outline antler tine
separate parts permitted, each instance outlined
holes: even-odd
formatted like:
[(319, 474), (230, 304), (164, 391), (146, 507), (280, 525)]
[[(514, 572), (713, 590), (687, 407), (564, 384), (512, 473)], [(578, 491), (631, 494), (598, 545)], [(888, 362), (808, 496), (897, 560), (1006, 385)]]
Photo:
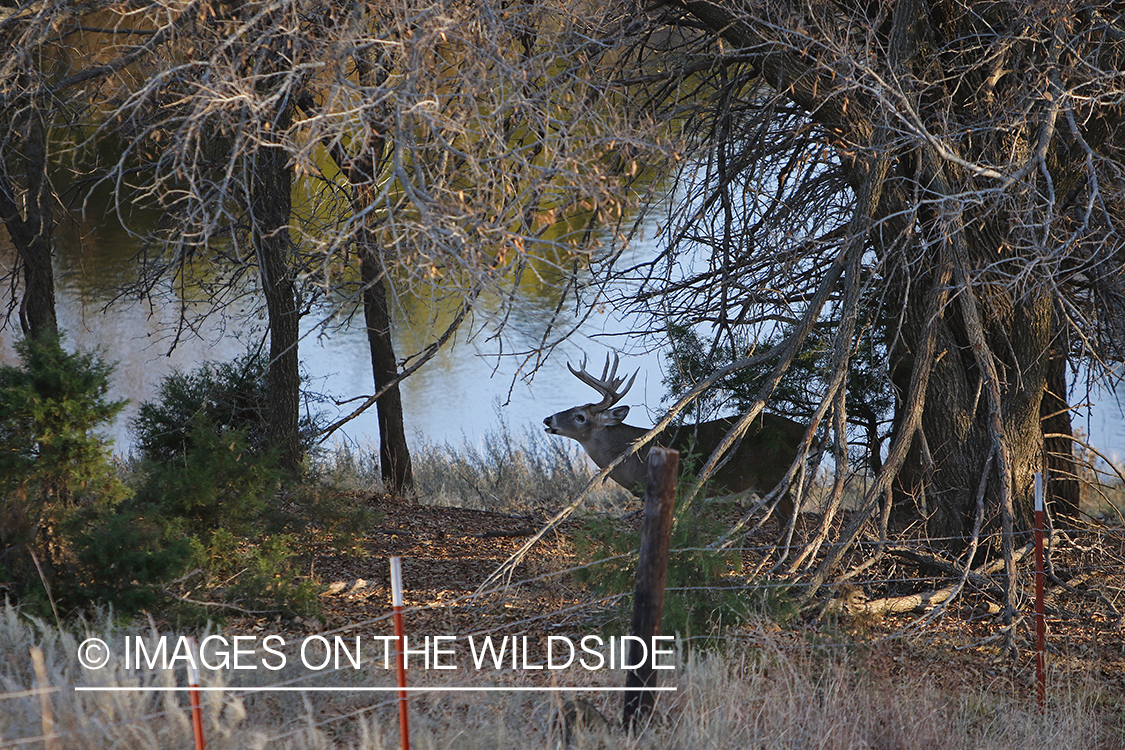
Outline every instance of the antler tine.
[[(615, 403), (620, 400), (626, 395), (633, 385), (637, 376), (639, 373), (639, 367), (633, 374), (621, 392), (615, 396), (613, 403)], [(618, 385), (625, 380), (624, 376), (618, 381)]]
[(610, 357), (607, 353), (606, 360), (601, 379), (603, 383), (608, 383), (610, 388), (615, 390), (620, 383), (614, 381), (619, 363), (619, 357), (615, 352), (613, 355), (612, 372), (610, 365)]
[[(625, 375), (616, 379), (616, 375), (619, 363), (619, 356), (614, 352), (614, 360), (612, 365), (612, 369), (606, 378), (606, 370), (610, 370), (609, 356), (607, 354), (606, 365), (603, 371), (603, 382), (608, 382), (612, 391), (616, 394), (618, 388), (626, 379)], [(639, 371), (639, 368), (633, 375), (628, 384), (619, 394), (615, 396), (615, 402), (623, 397), (632, 386)]]
[(586, 371), (586, 357), (584, 356), (582, 364), (577, 371), (567, 362), (568, 369), (580, 380), (602, 394), (603, 400), (594, 407), (598, 410), (608, 409), (623, 398), (632, 386), (639, 371), (635, 372), (624, 389), (618, 392), (618, 388), (625, 382), (626, 377), (617, 378), (616, 374), (619, 363), (619, 356), (615, 353), (612, 368), (608, 354), (601, 378), (597, 378)]

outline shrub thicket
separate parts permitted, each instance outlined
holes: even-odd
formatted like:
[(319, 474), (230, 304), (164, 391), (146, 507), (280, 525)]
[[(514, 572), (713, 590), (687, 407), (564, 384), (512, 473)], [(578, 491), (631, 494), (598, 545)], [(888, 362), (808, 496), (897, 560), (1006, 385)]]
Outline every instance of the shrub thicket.
[[(156, 461), (177, 459), (192, 452), (199, 438), (209, 443), (213, 435), (238, 432), (247, 448), (257, 453), (269, 451), (269, 421), (268, 360), (254, 351), (227, 362), (204, 362), (196, 369), (186, 372), (176, 371), (165, 377), (160, 384), (157, 399), (142, 405), (132, 423), (136, 446), (143, 457)], [(315, 418), (306, 416), (300, 426), (305, 449), (310, 449), (317, 427)], [(318, 400), (311, 394), (304, 390), (302, 395), (305, 402)]]
[(97, 353), (69, 353), (63, 348), (61, 336), (22, 340), (16, 344), (21, 366), (0, 366), (0, 541), (4, 545), (0, 576), (18, 582), (22, 596), (32, 608), (45, 608), (50, 589), (65, 604), (70, 604), (79, 581), (75, 544), (67, 535), (74, 514), (107, 512), (129, 495), (110, 460), (111, 440), (98, 431), (118, 414), (126, 403), (107, 398), (114, 366)]
[[(206, 598), (242, 609), (296, 611), (306, 615), (315, 612), (315, 588), (295, 572), (295, 539), (284, 531), (291, 521), (276, 507), (282, 480), (276, 452), (269, 439), (267, 364), (253, 352), (229, 362), (205, 363), (193, 371), (172, 373), (161, 382), (156, 400), (142, 405), (132, 425), (141, 459), (139, 465), (143, 479), (136, 493), (137, 504), (162, 531), (166, 547), (185, 539), (192, 549), (191, 566), (194, 574), (178, 581), (180, 602)], [(310, 444), (317, 424), (307, 417), (302, 430)]]
[[(20, 367), (0, 366), (0, 539), (4, 545), (0, 576), (19, 583), (18, 594), (29, 611), (46, 613), (50, 598), (65, 612), (107, 602), (123, 613), (200, 600), (245, 609), (314, 613), (315, 587), (296, 573), (293, 537), (285, 532), (288, 519), (274, 509), (281, 475), (266, 435), (265, 366), (253, 356), (230, 363), (206, 364), (194, 372), (172, 374), (161, 384), (159, 400), (143, 405), (134, 424), (142, 457), (134, 474), (136, 487), (126, 488), (110, 460), (110, 441), (96, 430), (117, 416), (125, 402), (107, 399), (113, 367), (98, 354), (67, 354), (58, 339), (19, 342)], [(208, 608), (198, 613), (211, 619), (223, 609)]]
[(26, 497), (27, 508), (79, 504), (108, 497), (115, 500), (124, 493), (109, 460), (111, 441), (96, 430), (116, 417), (126, 401), (111, 401), (107, 398), (113, 366), (96, 353), (68, 353), (63, 349), (61, 339), (49, 337), (38, 340), (21, 340), (16, 345), (22, 367), (0, 366), (0, 484), (6, 496)]

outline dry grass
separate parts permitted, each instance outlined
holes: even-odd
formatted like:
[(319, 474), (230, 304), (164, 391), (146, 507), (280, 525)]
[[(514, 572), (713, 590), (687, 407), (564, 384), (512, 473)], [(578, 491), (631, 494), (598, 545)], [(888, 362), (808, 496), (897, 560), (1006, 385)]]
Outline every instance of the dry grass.
[[(542, 430), (525, 427), (521, 434), (514, 435), (505, 423), (499, 430), (490, 432), (475, 444), (465, 441), (459, 446), (424, 442), (412, 452), (416, 493), (420, 502), (430, 505), (512, 513), (523, 513), (556, 508), (581, 490), (596, 473), (596, 469), (575, 442), (558, 438), (548, 439)], [(378, 445), (343, 446), (323, 457), (319, 469), (326, 482), (343, 489), (363, 488), (369, 490), (382, 489), (378, 463)], [(617, 513), (634, 502), (632, 495), (612, 482), (607, 482), (587, 497), (586, 508)]]
[[(814, 646), (795, 635), (759, 627), (722, 653), (681, 655), (676, 671), (662, 674), (663, 683), (680, 688), (658, 699), (658, 718), (632, 738), (615, 729), (576, 734), (575, 747), (655, 748), (805, 748), (893, 750), (898, 748), (1059, 750), (1063, 748), (1119, 748), (1125, 746), (1121, 696), (1108, 694), (1092, 681), (1068, 683), (1063, 675), (1053, 673), (1048, 711), (1040, 717), (1031, 695), (1013, 689), (1007, 680), (973, 684), (948, 663), (903, 669), (889, 646), (872, 649)], [(186, 695), (166, 693), (75, 693), (73, 684), (171, 685), (177, 677), (163, 671), (141, 675), (123, 670), (119, 664), (91, 673), (76, 665), (76, 647), (82, 638), (24, 618), (8, 607), (0, 620), (0, 681), (0, 747), (39, 747), (42, 730), (39, 696), (20, 694), (36, 686), (28, 651), (35, 645), (45, 652), (56, 733), (55, 748), (191, 748)], [(397, 713), (389, 695), (368, 693), (245, 694), (232, 686), (230, 692), (204, 694), (206, 733), (209, 748), (358, 748), (373, 750), (398, 747)], [(417, 748), (555, 748), (560, 735), (551, 722), (553, 698), (543, 693), (422, 693), (411, 698), (412, 740)], [(411, 684), (508, 685), (543, 683), (541, 673), (478, 673), (464, 670), (451, 674), (412, 672)], [(352, 685), (388, 684), (380, 669), (324, 675), (317, 684)], [(560, 685), (622, 685), (620, 673), (601, 672), (556, 674)], [(303, 675), (291, 667), (279, 673), (245, 673), (229, 678), (242, 685), (276, 683)], [(617, 724), (620, 712), (619, 694), (589, 693), (585, 696)], [(95, 630), (111, 645), (145, 629), (115, 627), (103, 621)], [(220, 685), (220, 675), (205, 672), (204, 685)]]
[[(1079, 614), (1092, 607), (1085, 598), (1072, 603), (1059, 593), (1054, 602), (1047, 712), (1039, 715), (1025, 664), (1013, 668), (985, 649), (969, 647), (995, 631), (989, 623), (946, 643), (933, 629), (907, 640), (822, 631), (786, 632), (762, 623), (731, 631), (724, 650), (680, 654), (676, 670), (660, 677), (679, 691), (658, 698), (658, 718), (635, 736), (620, 733), (621, 695), (616, 693), (578, 693), (611, 719), (609, 730), (577, 733), (575, 748), (822, 748), (830, 750), (965, 749), (1125, 749), (1125, 687), (1116, 657), (1121, 633), (1096, 622), (1080, 643), (1069, 635), (1066, 607)], [(89, 626), (62, 631), (7, 608), (0, 611), (0, 748), (45, 747), (41, 702), (29, 652), (36, 646), (44, 652), (56, 738), (51, 748), (191, 748), (193, 743), (186, 696), (179, 693), (78, 693), (74, 685), (183, 685), (184, 673), (126, 671), (120, 662), (90, 673), (77, 664), (77, 644), (92, 634), (119, 645), (125, 636), (152, 635), (154, 625), (142, 622), (122, 624), (105, 615)], [(206, 733), (209, 748), (359, 748), (369, 750), (398, 748), (397, 710), (392, 694), (365, 692), (247, 693), (253, 685), (389, 686), (393, 680), (382, 667), (317, 675), (315, 684), (295, 659), (283, 671), (205, 672), (203, 684), (230, 689), (204, 694)], [(483, 513), (432, 507), (382, 521), (362, 561), (346, 560), (340, 578), (364, 578), (371, 582), (343, 605), (343, 595), (325, 599), (339, 616), (329, 621), (350, 636), (362, 627), (385, 634), (386, 602), (384, 556), (402, 553), (415, 568), (410, 577), (414, 602), (432, 603), (472, 590), (519, 539), (480, 536)], [(460, 450), (428, 446), (417, 453), (419, 490), (425, 503), (528, 513), (574, 495), (593, 472), (561, 443), (530, 434), (515, 442), (503, 432)], [(545, 693), (415, 693), (409, 710), (415, 748), (557, 748), (560, 734), (552, 719), (558, 700)], [(512, 589), (498, 605), (493, 633), (570, 633), (580, 625), (548, 602), (575, 594), (559, 583), (548, 590)], [(548, 685), (552, 675), (522, 671), (484, 672), (463, 669), (453, 672), (411, 671), (410, 684), (442, 686)], [(479, 632), (491, 623), (474, 603), (411, 614), (411, 627), (433, 634)], [(325, 482), (375, 492), (378, 472), (370, 450), (337, 451), (322, 470)], [(621, 672), (570, 670), (553, 675), (558, 684), (577, 687), (616, 687), (624, 683)], [(1110, 543), (1087, 541), (1083, 549), (1097, 559), (1071, 559), (1058, 552), (1055, 563), (1091, 571), (1104, 569)], [(238, 624), (238, 634), (279, 632), (286, 625), (265, 620)], [(560, 538), (557, 560), (543, 559), (547, 568), (564, 566), (570, 553)], [(315, 567), (322, 575), (340, 555), (329, 548)], [(856, 623), (827, 623), (819, 628), (854, 627)], [(603, 503), (621, 503), (609, 490)], [(300, 641), (290, 629), (286, 642)]]

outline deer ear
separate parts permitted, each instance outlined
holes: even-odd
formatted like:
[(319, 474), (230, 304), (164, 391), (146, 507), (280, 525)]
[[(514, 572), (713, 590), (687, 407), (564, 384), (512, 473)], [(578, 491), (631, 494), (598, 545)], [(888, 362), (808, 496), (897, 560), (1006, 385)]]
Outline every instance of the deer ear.
[(604, 426), (612, 426), (622, 423), (627, 416), (629, 411), (629, 407), (622, 405), (606, 410), (603, 414), (603, 422)]

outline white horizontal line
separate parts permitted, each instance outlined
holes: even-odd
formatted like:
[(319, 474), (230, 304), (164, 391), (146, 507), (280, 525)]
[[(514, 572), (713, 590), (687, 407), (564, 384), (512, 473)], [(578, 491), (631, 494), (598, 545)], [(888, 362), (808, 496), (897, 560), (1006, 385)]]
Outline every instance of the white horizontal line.
[(75, 686), (74, 691), (93, 692), (189, 692), (193, 690), (201, 692), (396, 692), (400, 691), (413, 692), (569, 692), (573, 691), (606, 692), (644, 691), (653, 692), (674, 692), (679, 689), (673, 686), (651, 687), (584, 687), (580, 686), (560, 687), (473, 687), (455, 686), (445, 687), (411, 686), (405, 688), (393, 687), (297, 687), (290, 686), (264, 687), (165, 687), (161, 686), (151, 687), (108, 686), (103, 687)]

